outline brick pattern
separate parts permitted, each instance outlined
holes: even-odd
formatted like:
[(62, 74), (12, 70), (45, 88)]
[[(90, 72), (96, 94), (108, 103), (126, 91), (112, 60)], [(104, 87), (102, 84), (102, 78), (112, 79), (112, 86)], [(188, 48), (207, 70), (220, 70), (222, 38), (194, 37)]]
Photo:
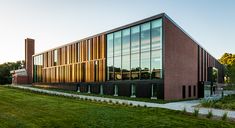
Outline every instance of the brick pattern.
[(34, 44), (34, 40), (32, 39), (27, 38), (26, 40), (25, 38), (25, 64), (28, 77), (28, 83), (32, 83), (33, 78), (32, 69), (33, 71), (33, 66), (32, 55), (34, 55), (35, 48)]
[(21, 76), (13, 75), (12, 84), (28, 84), (28, 76)]
[[(186, 94), (185, 93), (186, 98), (195, 98), (198, 96), (193, 96), (193, 90), (195, 85), (197, 85), (198, 71), (198, 66), (197, 68), (198, 62), (198, 45), (189, 37), (183, 32), (167, 18), (165, 18), (164, 21), (165, 39), (165, 44), (164, 50), (165, 48), (164, 65), (164, 98), (165, 100), (176, 99), (182, 99), (182, 87), (185, 86)], [(188, 91), (190, 87), (188, 86), (191, 86), (191, 97), (189, 97), (189, 93)]]

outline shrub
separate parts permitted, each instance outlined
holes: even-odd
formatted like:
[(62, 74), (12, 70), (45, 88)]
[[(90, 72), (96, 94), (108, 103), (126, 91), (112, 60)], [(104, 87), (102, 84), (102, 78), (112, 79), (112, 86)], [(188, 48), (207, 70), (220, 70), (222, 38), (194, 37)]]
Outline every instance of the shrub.
[(125, 105), (124, 101), (123, 103), (122, 101), (122, 105)]
[(137, 107), (141, 107), (139, 103), (137, 106)]
[(103, 100), (103, 103), (107, 103), (107, 101), (105, 100)]
[(133, 106), (133, 104), (131, 103), (128, 104), (131, 106)]
[(195, 108), (194, 111), (193, 115), (196, 117), (198, 117), (199, 112), (199, 108)]
[(119, 102), (118, 101), (115, 102), (118, 106)]
[(227, 120), (227, 116), (228, 112), (224, 112), (223, 117), (222, 115), (222, 120)]
[(109, 103), (112, 103), (112, 100), (109, 100)]
[(212, 110), (209, 110), (208, 113), (207, 118), (209, 118), (209, 119), (213, 117), (213, 115)]
[(147, 107), (146, 103), (144, 106), (145, 107)]
[(186, 113), (187, 113), (186, 107), (184, 107), (182, 111), (184, 115)]

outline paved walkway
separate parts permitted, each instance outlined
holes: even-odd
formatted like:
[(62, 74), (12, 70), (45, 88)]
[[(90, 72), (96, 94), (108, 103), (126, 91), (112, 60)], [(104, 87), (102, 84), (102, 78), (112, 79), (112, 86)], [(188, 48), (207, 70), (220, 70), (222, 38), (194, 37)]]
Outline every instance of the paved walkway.
[[(36, 88), (35, 88), (28, 86), (11, 85), (7, 85), (13, 87), (18, 88), (35, 91), (36, 92), (47, 93), (47, 94), (64, 96), (68, 97), (72, 97), (93, 100), (105, 102), (105, 101), (108, 102), (112, 101), (114, 103), (118, 102), (120, 104), (124, 103), (125, 104), (131, 104), (137, 106), (137, 105), (141, 106), (152, 107), (156, 107), (169, 109), (174, 110), (178, 110), (182, 111), (185, 108), (187, 112), (193, 113), (196, 108), (195, 106), (199, 105), (200, 104), (200, 100), (183, 101), (167, 103), (165, 104), (153, 103), (147, 102), (135, 101), (119, 99), (108, 98), (91, 96), (87, 96), (83, 95), (66, 93), (62, 92), (47, 90)], [(234, 118), (235, 120), (235, 111), (225, 110), (210, 108), (204, 108), (200, 107), (199, 109), (199, 113), (204, 115), (208, 114), (208, 110), (212, 110), (213, 115), (220, 117), (222, 117), (225, 112), (229, 113), (226, 115), (230, 118)]]

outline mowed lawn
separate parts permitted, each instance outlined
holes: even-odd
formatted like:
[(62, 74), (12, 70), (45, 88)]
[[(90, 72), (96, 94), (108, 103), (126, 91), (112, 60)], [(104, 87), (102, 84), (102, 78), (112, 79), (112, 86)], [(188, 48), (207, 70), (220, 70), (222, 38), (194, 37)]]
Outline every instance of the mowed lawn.
[(105, 103), (97, 103), (89, 101), (82, 101), (75, 99), (31, 93), (31, 92), (10, 88), (0, 86), (0, 126), (5, 128), (10, 127), (20, 127), (24, 128), (31, 127), (63, 127), (67, 128), (74, 127), (105, 127), (109, 128), (114, 127), (120, 128), (137, 127), (168, 127), (172, 128), (179, 127), (184, 127), (188, 128), (192, 127), (199, 128), (205, 127), (218, 128), (226, 127), (227, 128), (231, 127), (235, 127), (235, 123), (231, 122), (201, 118), (183, 114), (179, 111), (173, 111), (165, 109), (155, 108), (134, 107), (130, 107), (118, 105), (113, 105)]

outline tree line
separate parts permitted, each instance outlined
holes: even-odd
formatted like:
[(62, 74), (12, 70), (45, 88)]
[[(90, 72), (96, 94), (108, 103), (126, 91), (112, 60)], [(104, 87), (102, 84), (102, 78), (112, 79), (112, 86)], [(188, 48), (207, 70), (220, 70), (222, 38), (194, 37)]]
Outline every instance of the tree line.
[(24, 67), (24, 61), (19, 61), (15, 62), (8, 62), (1, 64), (0, 65), (0, 84), (10, 84), (12, 83), (12, 79), (10, 71), (20, 69)]
[(228, 53), (224, 53), (220, 59), (219, 60), (220, 63), (224, 65), (225, 77), (225, 83), (232, 84), (234, 84), (235, 82), (235, 54)]

